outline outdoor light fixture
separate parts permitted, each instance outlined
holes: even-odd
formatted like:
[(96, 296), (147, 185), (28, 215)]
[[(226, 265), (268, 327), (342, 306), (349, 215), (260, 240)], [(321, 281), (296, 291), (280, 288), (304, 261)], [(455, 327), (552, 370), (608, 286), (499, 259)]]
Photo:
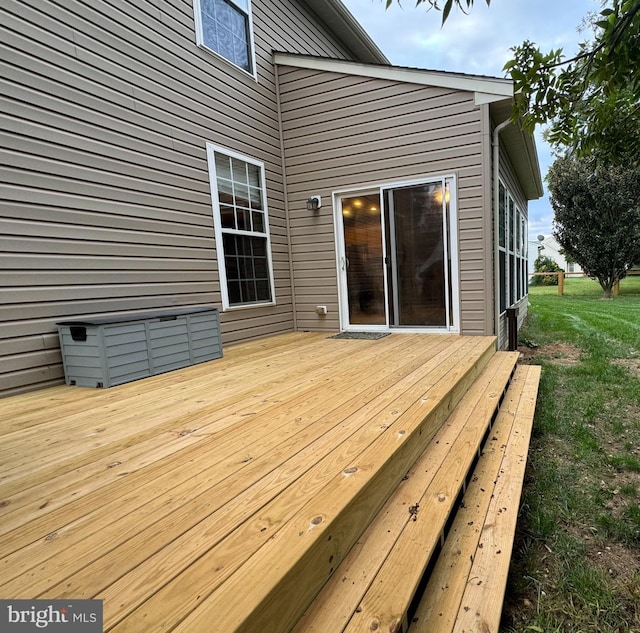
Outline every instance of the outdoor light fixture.
[(321, 208), (322, 204), (321, 203), (321, 197), (317, 195), (310, 197), (306, 202), (307, 210), (312, 211), (316, 211)]

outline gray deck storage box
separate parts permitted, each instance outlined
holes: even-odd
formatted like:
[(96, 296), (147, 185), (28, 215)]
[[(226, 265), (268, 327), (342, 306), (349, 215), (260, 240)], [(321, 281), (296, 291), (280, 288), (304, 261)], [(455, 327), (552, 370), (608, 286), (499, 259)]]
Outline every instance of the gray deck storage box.
[(222, 357), (218, 310), (210, 307), (155, 312), (123, 318), (109, 318), (86, 321), (70, 321), (58, 323), (66, 383), (70, 385), (97, 387), (109, 387)]

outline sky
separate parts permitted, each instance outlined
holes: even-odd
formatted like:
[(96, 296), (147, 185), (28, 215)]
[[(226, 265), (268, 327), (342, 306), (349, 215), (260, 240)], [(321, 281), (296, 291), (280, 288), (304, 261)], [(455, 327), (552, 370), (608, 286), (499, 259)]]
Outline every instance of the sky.
[[(393, 65), (504, 77), (503, 66), (511, 57), (510, 48), (527, 40), (535, 42), (545, 53), (552, 49), (562, 48), (569, 57), (577, 51), (579, 42), (589, 38), (589, 34), (578, 30), (586, 14), (600, 10), (600, 0), (492, 0), (488, 8), (484, 0), (477, 0), (467, 16), (454, 8), (445, 25), (441, 27), (442, 14), (421, 5), (416, 7), (415, 0), (404, 0), (385, 9), (385, 0), (342, 0), (347, 7), (390, 61)], [(539, 234), (547, 236), (551, 233), (553, 214), (547, 195), (545, 186), (544, 198), (529, 203), (529, 239), (534, 241)], [(536, 129), (536, 144), (543, 179), (553, 159), (550, 149), (541, 138), (541, 129)]]

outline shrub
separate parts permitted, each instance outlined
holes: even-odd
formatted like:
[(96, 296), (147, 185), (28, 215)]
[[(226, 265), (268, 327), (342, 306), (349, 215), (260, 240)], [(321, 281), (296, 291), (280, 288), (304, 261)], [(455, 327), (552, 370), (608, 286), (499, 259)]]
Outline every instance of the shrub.
[[(546, 273), (557, 272), (564, 272), (552, 258), (540, 255), (534, 262), (534, 272), (542, 272)], [(529, 285), (534, 286), (558, 286), (558, 275), (546, 275), (544, 276), (533, 276), (533, 277)]]

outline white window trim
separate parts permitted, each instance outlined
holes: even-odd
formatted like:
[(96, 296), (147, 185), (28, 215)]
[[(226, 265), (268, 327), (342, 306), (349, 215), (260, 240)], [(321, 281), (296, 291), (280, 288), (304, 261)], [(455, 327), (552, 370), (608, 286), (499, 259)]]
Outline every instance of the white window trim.
[[(252, 12), (252, 7), (251, 0), (248, 0), (248, 16), (249, 36), (251, 72), (247, 71), (204, 43), (201, 6), (200, 5), (200, 0), (193, 0), (193, 7), (195, 26), (196, 44), (200, 48), (244, 74), (252, 78), (257, 82), (258, 80), (257, 73)], [(234, 4), (244, 13), (245, 11), (242, 7), (238, 6), (234, 0), (228, 0)]]
[[(505, 194), (505, 246), (499, 246), (499, 251), (504, 252), (505, 256), (505, 310), (499, 314), (504, 315), (507, 308), (513, 307), (528, 296), (528, 290), (526, 270), (528, 259), (528, 244), (527, 240), (528, 228), (527, 219), (509, 188), (500, 177), (499, 184), (504, 188)], [(510, 303), (512, 283), (513, 287), (514, 301)], [(519, 279), (517, 269), (519, 261), (521, 266), (521, 271)], [(521, 233), (519, 243), (517, 239), (518, 227)], [(518, 293), (518, 280), (521, 284), (521, 294)], [(513, 256), (513, 266), (512, 268), (509, 256)], [(510, 231), (514, 231), (510, 240)], [(502, 293), (502, 287), (498, 291)]]
[[(212, 206), (220, 288), (223, 311), (241, 310), (251, 308), (276, 305), (276, 301), (269, 222), (264, 163), (219, 145), (207, 142), (206, 146)], [(223, 230), (218, 195), (217, 178), (215, 162), (215, 156), (216, 152), (259, 167), (263, 198), (264, 214), (264, 234), (258, 232), (227, 229)], [(230, 305), (228, 292), (223, 236), (225, 232), (230, 234), (266, 237), (266, 245), (270, 288), (272, 297), (271, 301), (249, 303), (240, 305)]]
[(508, 307), (513, 307), (517, 302), (517, 280), (514, 272), (517, 268), (516, 244), (517, 236), (517, 230), (515, 225), (514, 218), (517, 214), (517, 205), (511, 192), (507, 188), (507, 260), (508, 266), (507, 270), (508, 288)]
[[(504, 182), (499, 178), (499, 187), (502, 186), (504, 193), (504, 245), (500, 245), (500, 242), (498, 238), (498, 251), (504, 253), (504, 268), (505, 272), (504, 287), (501, 283), (500, 272), (498, 268), (498, 295), (501, 302), (503, 290), (504, 292), (504, 309), (499, 314), (505, 314), (506, 310), (509, 306), (509, 267), (508, 244), (509, 232), (508, 209), (509, 191)], [(498, 215), (498, 222), (501, 222), (500, 212)], [(502, 227), (499, 224), (498, 231), (499, 233)], [(498, 192), (499, 204), (500, 198)]]

